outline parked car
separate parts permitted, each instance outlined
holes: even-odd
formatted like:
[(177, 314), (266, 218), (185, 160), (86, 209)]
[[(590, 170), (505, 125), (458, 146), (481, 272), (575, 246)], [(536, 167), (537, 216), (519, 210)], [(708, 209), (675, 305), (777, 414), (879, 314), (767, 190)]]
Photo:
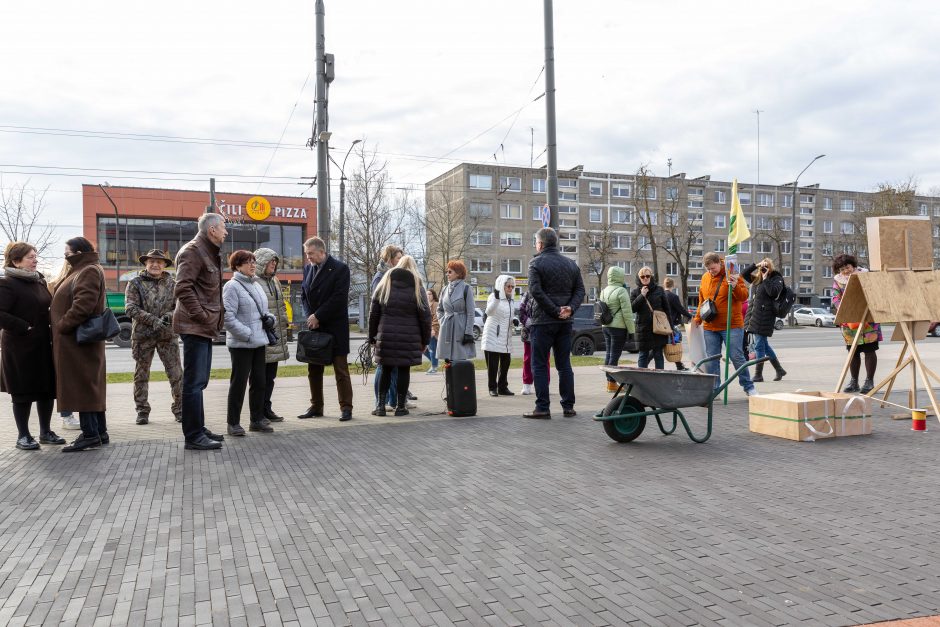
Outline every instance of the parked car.
[[(597, 324), (593, 317), (593, 307), (589, 305), (582, 305), (575, 313), (573, 317), (573, 334), (571, 352), (575, 355), (591, 355), (596, 352), (605, 350), (606, 343), (601, 325)], [(631, 353), (638, 353), (635, 335), (629, 335), (625, 343), (625, 351)]]
[[(474, 313), (474, 319), (473, 336), (475, 341), (479, 341), (481, 337), (485, 321), (484, 311), (480, 308), (475, 308)], [(513, 328), (512, 329), (513, 334), (517, 335), (521, 334), (521, 323), (518, 317), (514, 316), (512, 319)]]
[(935, 337), (940, 337), (940, 322), (935, 321), (931, 323), (931, 324), (928, 330), (928, 335)]
[(783, 318), (777, 318), (774, 324), (774, 328), (775, 330), (779, 330), (783, 329), (786, 324), (786, 320)]
[(815, 325), (816, 327), (829, 326), (835, 326), (835, 315), (822, 308), (799, 307), (792, 313), (798, 325)]

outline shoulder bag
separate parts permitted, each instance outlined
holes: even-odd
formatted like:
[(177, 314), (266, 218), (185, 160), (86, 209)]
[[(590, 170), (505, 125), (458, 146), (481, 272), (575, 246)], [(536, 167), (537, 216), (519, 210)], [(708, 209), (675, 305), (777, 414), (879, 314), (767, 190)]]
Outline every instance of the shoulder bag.
[(673, 329), (665, 312), (658, 310), (654, 310), (646, 297), (644, 298), (652, 314), (652, 329), (654, 334), (658, 335), (673, 336)]
[(296, 358), (298, 362), (325, 366), (333, 363), (333, 338), (332, 334), (317, 330), (305, 330), (298, 333), (297, 338)]
[[(76, 342), (81, 345), (110, 340), (121, 332), (120, 326), (114, 314), (107, 305), (106, 290), (103, 270), (98, 270), (101, 281), (101, 289), (105, 296), (106, 303), (102, 312), (91, 316), (79, 325), (76, 330)], [(70, 284), (70, 299), (73, 300), (74, 279)]]
[(705, 322), (710, 322), (716, 318), (718, 314), (718, 310), (716, 300), (721, 287), (722, 280), (719, 280), (713, 297), (704, 301), (700, 306), (699, 313), (700, 318)]

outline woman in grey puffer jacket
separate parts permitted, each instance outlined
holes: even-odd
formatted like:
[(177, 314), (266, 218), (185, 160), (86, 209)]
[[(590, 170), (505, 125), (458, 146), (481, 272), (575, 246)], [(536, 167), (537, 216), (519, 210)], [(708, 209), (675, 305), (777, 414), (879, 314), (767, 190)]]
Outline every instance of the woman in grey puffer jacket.
[(239, 424), (244, 399), (246, 382), (249, 387), (249, 406), (250, 416), (249, 431), (273, 432), (270, 421), (264, 416), (265, 364), (265, 349), (268, 342), (262, 319), (270, 316), (267, 310), (267, 298), (256, 276), (256, 257), (248, 250), (237, 250), (229, 257), (229, 264), (234, 273), (233, 278), (224, 285), (222, 292), (227, 345), (230, 352), (232, 365), (227, 410), (228, 434), (235, 436), (245, 436), (245, 431)]
[(285, 419), (273, 412), (272, 403), (273, 392), (279, 361), (286, 361), (290, 356), (287, 344), (290, 325), (280, 281), (276, 275), (281, 258), (271, 248), (260, 248), (254, 252), (256, 260), (256, 273), (267, 300), (267, 310), (276, 320), (275, 330), (279, 341), (266, 347), (264, 410), (264, 417), (273, 422), (280, 422)]

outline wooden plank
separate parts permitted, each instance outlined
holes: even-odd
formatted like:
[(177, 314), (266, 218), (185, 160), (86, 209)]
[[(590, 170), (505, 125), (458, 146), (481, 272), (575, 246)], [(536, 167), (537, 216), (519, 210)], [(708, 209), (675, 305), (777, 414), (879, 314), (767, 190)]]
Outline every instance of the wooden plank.
[(940, 271), (935, 270), (927, 272), (903, 271), (891, 272), (869, 272), (857, 273), (850, 278), (836, 317), (836, 324), (859, 322), (863, 311), (867, 306), (873, 320), (880, 323), (928, 321), (940, 320)]
[(940, 320), (940, 271), (936, 270), (928, 272), (920, 272), (916, 273), (919, 284), (918, 292), (925, 302), (927, 310), (930, 315), (927, 319), (934, 321)]

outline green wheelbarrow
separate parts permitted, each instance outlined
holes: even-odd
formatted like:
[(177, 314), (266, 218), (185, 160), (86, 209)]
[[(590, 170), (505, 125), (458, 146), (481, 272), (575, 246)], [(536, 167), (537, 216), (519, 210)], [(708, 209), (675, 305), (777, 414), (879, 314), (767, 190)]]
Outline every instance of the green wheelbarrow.
[[(691, 370), (681, 371), (668, 371), (622, 366), (602, 366), (601, 370), (610, 375), (619, 386), (613, 397), (601, 413), (595, 415), (594, 420), (602, 422), (604, 430), (610, 438), (618, 442), (632, 442), (644, 431), (648, 415), (655, 417), (660, 430), (665, 436), (674, 433), (680, 421), (691, 440), (697, 443), (703, 443), (709, 439), (712, 432), (713, 402), (740, 373), (749, 366), (768, 361), (767, 357), (748, 361), (730, 375), (726, 380), (716, 387), (717, 375), (701, 372), (700, 368), (703, 364), (720, 359), (722, 355), (713, 355), (695, 364)], [(680, 408), (701, 407), (707, 408), (707, 426), (704, 436), (695, 436)], [(660, 417), (664, 415), (672, 414), (672, 425), (668, 430)]]

